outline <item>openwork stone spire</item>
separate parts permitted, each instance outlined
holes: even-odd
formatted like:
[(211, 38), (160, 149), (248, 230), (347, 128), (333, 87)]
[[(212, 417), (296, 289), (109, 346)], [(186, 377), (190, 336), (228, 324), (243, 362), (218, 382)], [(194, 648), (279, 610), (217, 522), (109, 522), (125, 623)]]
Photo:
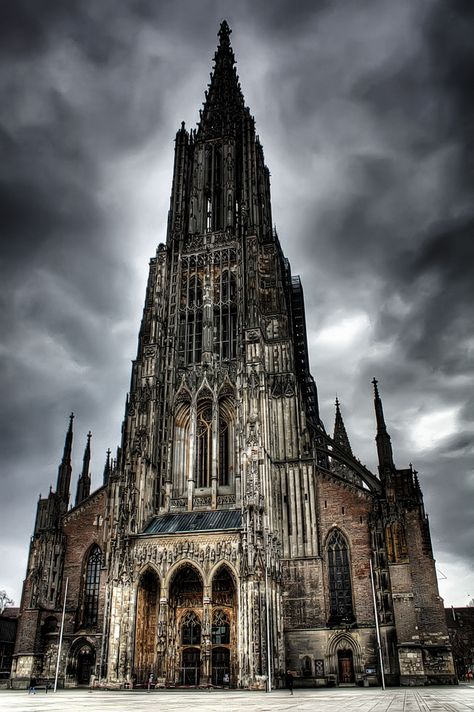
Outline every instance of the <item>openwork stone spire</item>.
[(244, 110), (244, 100), (235, 66), (235, 58), (230, 42), (231, 29), (225, 19), (221, 24), (219, 32), (219, 44), (214, 57), (214, 70), (211, 74), (211, 81), (208, 89), (198, 128), (198, 136), (202, 138), (212, 138), (234, 133), (239, 128)]
[(336, 444), (342, 449), (352, 455), (352, 451), (350, 443), (344, 423), (340, 408), (340, 404), (338, 398), (336, 398), (335, 406), (336, 410), (333, 439)]

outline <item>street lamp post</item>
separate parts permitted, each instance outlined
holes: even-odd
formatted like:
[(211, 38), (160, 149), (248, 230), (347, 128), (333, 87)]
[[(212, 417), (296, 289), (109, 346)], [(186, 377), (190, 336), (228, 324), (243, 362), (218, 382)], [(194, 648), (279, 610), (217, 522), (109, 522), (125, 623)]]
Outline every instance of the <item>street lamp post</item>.
[(379, 654), (379, 660), (381, 675), (382, 687), (385, 691), (385, 679), (384, 674), (382, 653), (378, 614), (376, 601), (376, 597), (374, 579), (372, 561), (369, 557), (371, 585), (372, 587), (373, 602), (374, 612), (376, 631), (377, 645)]

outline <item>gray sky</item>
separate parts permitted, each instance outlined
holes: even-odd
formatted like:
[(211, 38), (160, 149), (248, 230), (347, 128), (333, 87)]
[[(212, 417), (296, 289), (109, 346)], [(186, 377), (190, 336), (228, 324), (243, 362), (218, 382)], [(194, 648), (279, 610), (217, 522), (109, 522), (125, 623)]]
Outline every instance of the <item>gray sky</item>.
[(254, 115), (272, 177), (273, 212), (284, 251), (303, 280), (312, 370), (318, 385), (322, 418), (332, 432), (335, 395), (339, 397), (354, 453), (372, 469), (376, 466), (370, 378), (377, 375), (398, 467), (412, 463), (419, 470), (441, 579), (439, 588), (447, 604), (462, 605), (474, 596), (473, 331), (473, 166), (474, 6), (469, 2), (437, 0), (318, 0), (229, 1), (91, 0), (6, 0), (0, 6), (0, 39), (1, 347), (1, 413), (0, 584), (18, 603), (37, 497), (55, 483), (69, 411), (76, 412), (73, 494), (89, 427), (92, 431), (92, 485), (99, 485), (107, 446), (116, 449), (144, 298), (148, 260), (165, 237), (175, 134), (182, 120), (194, 127), (204, 96), (221, 19), (228, 19), (244, 96)]

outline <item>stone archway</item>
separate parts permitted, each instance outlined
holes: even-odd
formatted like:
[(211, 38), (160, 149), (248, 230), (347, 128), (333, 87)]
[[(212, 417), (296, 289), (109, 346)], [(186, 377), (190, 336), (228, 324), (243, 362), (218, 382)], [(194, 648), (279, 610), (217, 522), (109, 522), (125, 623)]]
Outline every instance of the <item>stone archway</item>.
[(67, 673), (70, 682), (74, 682), (78, 686), (89, 686), (91, 675), (95, 673), (96, 657), (96, 652), (95, 647), (88, 639), (80, 639), (72, 645), (68, 658)]
[(184, 563), (174, 573), (169, 588), (169, 627), (170, 633), (166, 677), (168, 681), (178, 685), (199, 685), (207, 676), (206, 656), (209, 646), (209, 625), (204, 610), (204, 586), (202, 576), (195, 566), (190, 563)]
[(328, 642), (326, 658), (326, 667), (328, 674), (332, 674), (337, 676), (338, 684), (353, 684), (356, 680), (357, 674), (363, 673), (362, 658), (362, 651), (359, 642), (348, 632), (339, 632), (332, 636)]
[(137, 592), (136, 618), (135, 629), (134, 674), (135, 683), (146, 684), (151, 672), (157, 680), (157, 644), (156, 646), (160, 584), (157, 574), (153, 569), (149, 568), (140, 576)]
[(237, 681), (237, 630), (238, 626), (237, 607), (237, 590), (234, 576), (227, 564), (222, 564), (216, 569), (212, 578), (211, 593), (211, 619), (212, 623), (211, 634), (211, 656), (210, 663), (212, 684), (217, 685), (228, 684), (235, 685)]

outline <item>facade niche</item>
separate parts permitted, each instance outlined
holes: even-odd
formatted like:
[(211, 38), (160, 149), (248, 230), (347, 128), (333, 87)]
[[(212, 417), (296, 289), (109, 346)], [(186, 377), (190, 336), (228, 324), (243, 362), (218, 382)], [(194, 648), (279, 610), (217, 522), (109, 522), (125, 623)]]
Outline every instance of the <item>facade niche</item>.
[(399, 522), (393, 522), (386, 527), (386, 540), (388, 561), (391, 563), (398, 563), (405, 562), (408, 557), (408, 549), (404, 526)]

